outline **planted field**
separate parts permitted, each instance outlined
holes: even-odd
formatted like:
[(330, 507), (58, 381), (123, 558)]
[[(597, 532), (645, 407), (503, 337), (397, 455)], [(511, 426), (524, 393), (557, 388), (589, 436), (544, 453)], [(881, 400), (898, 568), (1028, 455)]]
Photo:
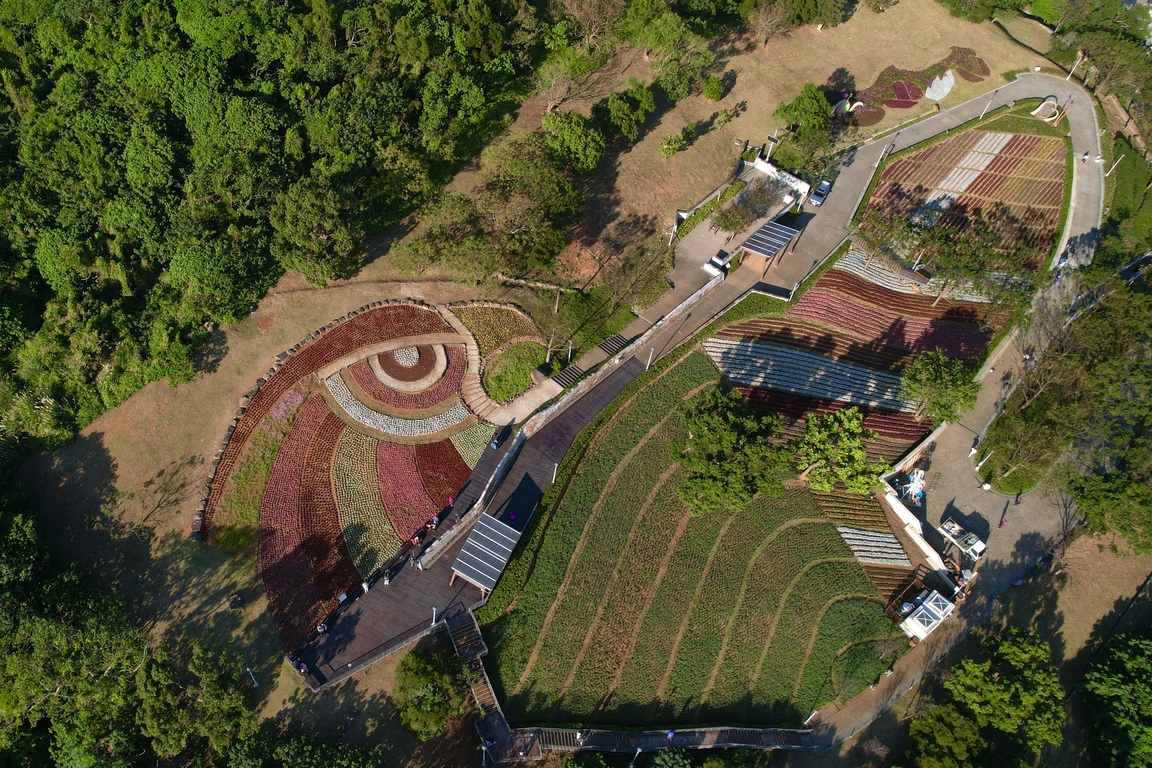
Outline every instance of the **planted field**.
[(812, 352), (837, 360), (888, 372), (899, 373), (910, 361), (913, 355), (910, 351), (887, 346), (841, 330), (790, 317), (758, 318), (741, 322), (727, 327), (716, 334), (719, 338), (741, 339), (781, 345)]
[(946, 226), (963, 226), (968, 216), (978, 211), (989, 215), (995, 205), (1004, 205), (1012, 217), (995, 219), (988, 222), (1001, 236), (1007, 248), (1021, 244), (1039, 252), (1049, 249), (1055, 240), (1064, 193), (1067, 151), (1064, 139), (1050, 136), (1016, 134), (978, 130), (969, 130), (953, 138), (892, 162), (885, 169), (869, 202), (869, 207), (885, 210), (890, 201), (911, 198), (933, 210), (947, 212), (940, 222)]
[(796, 490), (779, 497), (760, 496), (742, 512), (692, 516), (680, 500), (681, 467), (669, 456), (668, 443), (685, 434), (677, 406), (718, 376), (705, 356), (694, 352), (635, 394), (594, 439), (557, 506), (537, 552), (517, 556), (535, 558), (532, 571), (509, 611), (486, 626), (493, 679), (514, 722), (602, 723), (625, 724), (726, 722), (797, 723), (814, 682), (820, 694), (833, 690), (832, 669), (805, 671), (809, 651), (818, 652), (821, 667), (846, 644), (839, 637), (822, 641), (822, 618), (832, 605), (847, 598), (880, 599), (848, 547), (808, 491)]
[(507, 307), (497, 307), (476, 305), (455, 307), (451, 309), (477, 341), (481, 358), (484, 359), (511, 341), (518, 339), (539, 339), (539, 333), (535, 325), (529, 317), (518, 310)]

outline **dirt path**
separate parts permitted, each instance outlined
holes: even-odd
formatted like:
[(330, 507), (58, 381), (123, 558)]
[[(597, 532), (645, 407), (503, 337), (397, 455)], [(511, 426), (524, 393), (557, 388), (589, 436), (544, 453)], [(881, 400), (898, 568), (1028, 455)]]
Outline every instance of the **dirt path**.
[(512, 694), (517, 695), (526, 683), (538, 659), (541, 647), (556, 613), (566, 594), (577, 564), (588, 540), (590, 532), (598, 519), (607, 499), (616, 486), (623, 472), (648, 441), (674, 414), (669, 413), (653, 426), (623, 458), (609, 477), (590, 513), (577, 543), (573, 549), (565, 574), (556, 596), (546, 615), (525, 667)]
[[(614, 583), (619, 577), (624, 555), (628, 550), (645, 523), (644, 519), (650, 509), (653, 500), (677, 469), (678, 465), (673, 462), (658, 478), (645, 502), (641, 507), (630, 529), (623, 546), (619, 549), (617, 558), (608, 581), (609, 584)], [(598, 604), (593, 618), (588, 627), (569, 674), (557, 693), (557, 707), (572, 684), (579, 668), (599, 626), (610, 599), (611, 591), (606, 589)]]
[(691, 600), (686, 604), (684, 617), (674, 638), (667, 665), (655, 695), (654, 706), (658, 705), (665, 695), (672, 673), (679, 646), (686, 632), (689, 622), (703, 589), (704, 584), (711, 569), (724, 537), (734, 518), (730, 516), (724, 523), (717, 535), (701, 573)]
[(797, 518), (786, 522), (778, 527), (758, 545), (749, 558), (739, 591), (737, 601), (727, 621), (720, 650), (708, 680), (701, 694), (700, 701), (695, 710), (698, 715), (713, 688), (729, 646), (735, 621), (741, 608), (749, 586), (749, 582), (753, 569), (764, 549), (786, 530), (805, 524), (828, 524), (827, 518)]

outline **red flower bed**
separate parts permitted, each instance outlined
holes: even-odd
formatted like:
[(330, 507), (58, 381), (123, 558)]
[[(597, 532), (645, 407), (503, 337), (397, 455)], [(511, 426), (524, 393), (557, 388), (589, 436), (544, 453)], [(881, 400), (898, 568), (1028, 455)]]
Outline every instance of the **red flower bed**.
[(300, 524), (299, 507), (302, 477), (309, 444), (330, 412), (324, 400), (316, 394), (306, 400), (297, 413), (291, 430), (284, 440), (274, 462), (261, 503), (258, 563), (264, 587), (277, 625), (287, 645), (293, 646), (308, 633), (314, 617), (326, 615), (324, 602), (312, 578), (307, 558), (303, 550), (304, 535)]
[(415, 382), (427, 376), (435, 368), (436, 356), (432, 345), (420, 345), (415, 348), (417, 356), (417, 361), (414, 365), (406, 366), (402, 365), (397, 361), (394, 352), (386, 352), (377, 356), (378, 363), (383, 371), (397, 381), (406, 382)]
[(468, 481), (471, 471), (448, 438), (440, 441), (415, 446), (415, 460), (424, 489), (435, 505), (441, 509), (447, 506), (449, 498), (454, 498)]
[(969, 82), (982, 82), (985, 78), (964, 69), (957, 68), (955, 71), (961, 78)]
[(1017, 134), (1012, 136), (998, 154), (998, 157), (1006, 156), (1023, 158), (1029, 156), (1042, 141), (1041, 136)]
[(234, 470), (244, 447), (267, 413), (286, 391), (311, 372), (365, 345), (393, 338), (433, 333), (450, 333), (451, 329), (436, 312), (414, 305), (387, 305), (366, 311), (334, 327), (287, 359), (281, 367), (260, 389), (252, 399), (236, 427), (222, 456), (206, 504), (203, 534), (208, 535), (212, 517), (220, 503), (226, 480)]
[(413, 447), (381, 440), (377, 447), (377, 473), (380, 483), (381, 498), (393, 528), (402, 540), (406, 540), (427, 523), (442, 508), (435, 504), (425, 491), (417, 465)]
[[(946, 320), (959, 323), (980, 323), (989, 309), (987, 304), (958, 300), (940, 299), (937, 304), (935, 297), (911, 295), (890, 290), (841, 269), (830, 269), (822, 276), (814, 287), (837, 291), (850, 297), (908, 317)], [(1011, 315), (1007, 310), (1001, 310), (987, 321), (998, 326)]]
[(465, 349), (461, 344), (446, 346), (447, 367), (443, 376), (432, 386), (419, 392), (411, 393), (402, 392), (384, 384), (378, 379), (367, 361), (360, 361), (350, 366), (348, 370), (354, 381), (368, 397), (384, 405), (401, 410), (421, 410), (430, 408), (444, 401), (459, 389), (467, 364)]
[(916, 102), (923, 98), (923, 92), (913, 83), (909, 81), (897, 81), (893, 83), (893, 90), (896, 100)]
[(876, 370), (898, 372), (904, 368), (913, 356), (911, 352), (867, 341), (848, 333), (810, 324), (805, 321), (785, 317), (781, 318), (763, 318), (745, 321), (719, 331), (716, 335), (721, 338), (742, 339), (782, 345), (823, 355), (839, 361), (848, 362)]
[(991, 331), (980, 331), (976, 325), (908, 317), (861, 302), (834, 291), (814, 287), (804, 294), (790, 313), (791, 316), (815, 321), (858, 334), (886, 345), (916, 351), (939, 349), (952, 356), (970, 358), (981, 355), (992, 335)]
[(892, 99), (886, 99), (882, 102), (884, 106), (891, 109), (908, 109), (914, 107), (919, 102), (914, 100)]
[[(789, 419), (804, 419), (810, 413), (823, 414), (834, 412), (853, 405), (849, 403), (756, 387), (738, 386), (737, 390), (748, 403), (768, 409)], [(864, 426), (875, 431), (881, 436), (888, 439), (915, 442), (924, 438), (929, 432), (927, 425), (916, 421), (913, 415), (909, 413), (856, 405), (864, 415)]]
[(345, 429), (344, 421), (329, 411), (309, 445), (304, 465), (300, 502), (300, 516), (303, 545), (315, 584), (324, 597), (330, 598), (350, 589), (360, 581), (344, 542), (332, 480), (334, 454)]

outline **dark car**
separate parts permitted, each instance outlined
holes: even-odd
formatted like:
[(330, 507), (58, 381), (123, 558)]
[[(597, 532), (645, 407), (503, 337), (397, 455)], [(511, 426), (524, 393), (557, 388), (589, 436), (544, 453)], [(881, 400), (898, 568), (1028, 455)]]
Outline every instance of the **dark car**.
[(810, 197), (810, 201), (813, 205), (818, 207), (822, 205), (826, 198), (832, 186), (832, 182), (827, 179), (823, 179), (817, 187)]

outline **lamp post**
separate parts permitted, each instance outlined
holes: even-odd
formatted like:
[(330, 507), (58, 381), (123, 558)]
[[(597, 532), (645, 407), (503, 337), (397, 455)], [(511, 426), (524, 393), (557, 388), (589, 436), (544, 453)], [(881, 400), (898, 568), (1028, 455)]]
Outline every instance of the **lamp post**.
[(1125, 157), (1125, 154), (1121, 154), (1121, 155), (1113, 164), (1110, 168), (1105, 174), (1106, 177), (1110, 175), (1117, 166), (1121, 160)]
[(977, 120), (982, 120), (988, 110), (995, 99), (999, 89), (994, 90), (992, 95), (982, 111), (980, 116)]

